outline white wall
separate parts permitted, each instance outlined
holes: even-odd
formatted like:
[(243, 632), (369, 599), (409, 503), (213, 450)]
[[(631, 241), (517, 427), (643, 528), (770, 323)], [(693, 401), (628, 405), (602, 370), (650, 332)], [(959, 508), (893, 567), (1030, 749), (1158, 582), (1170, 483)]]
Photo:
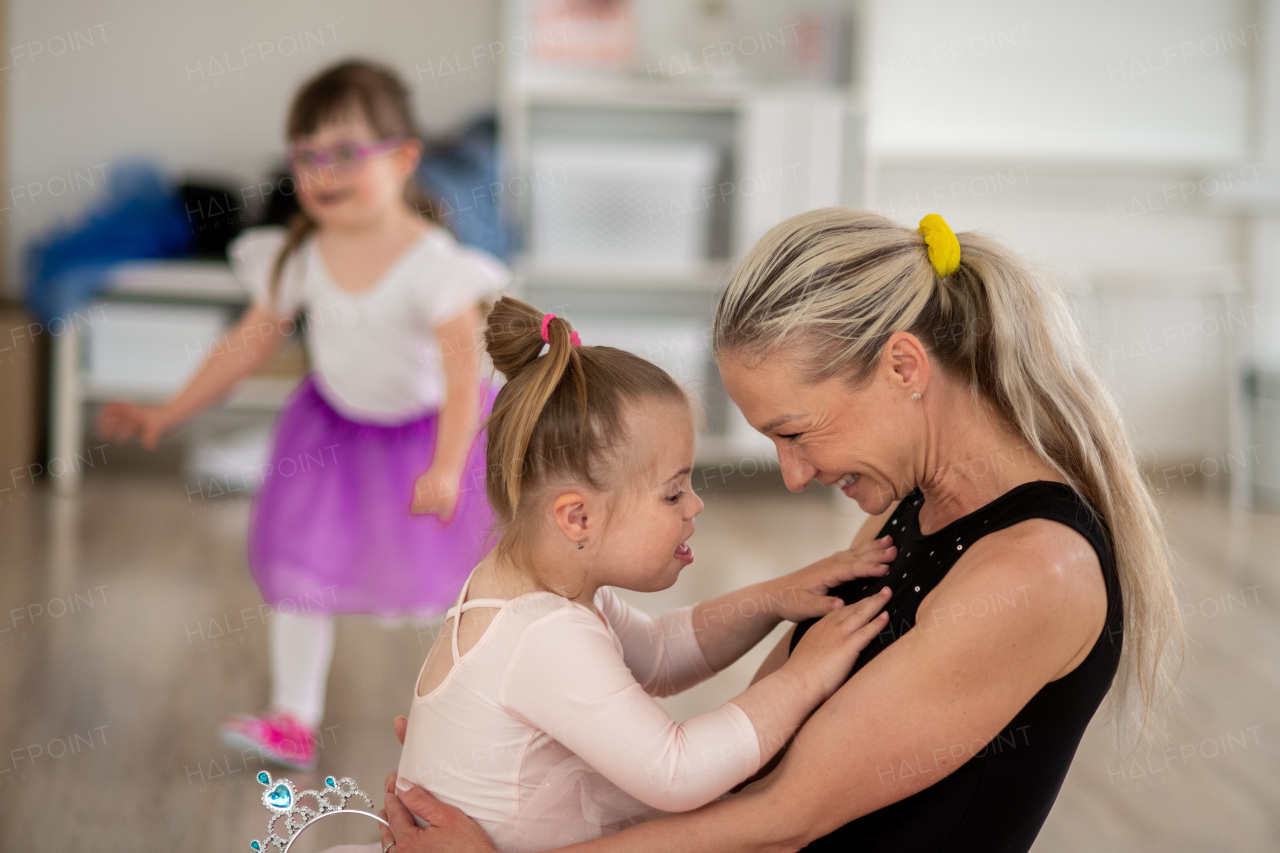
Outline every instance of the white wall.
[[(1191, 271), (1236, 266), (1243, 273), (1250, 324), (1244, 333), (1254, 358), (1280, 362), (1280, 280), (1270, 262), (1275, 226), (1236, 203), (1236, 196), (1275, 193), (1279, 151), (1277, 0), (1078, 0), (1031, 4), (1008, 0), (866, 0), (860, 37), (869, 120), (869, 203), (906, 223), (937, 210), (958, 228), (985, 228), (1080, 288), (1125, 269)], [(11, 0), (10, 47), (0, 60), (11, 86), (7, 186), (0, 200), (10, 246), (85, 208), (101, 189), (101, 171), (128, 155), (150, 154), (173, 173), (205, 171), (250, 183), (279, 156), (284, 108), (298, 81), (319, 67), (351, 54), (388, 58), (412, 84), (423, 125), (441, 130), (494, 103), (500, 1), (336, 0), (204, 3), (145, 0), (53, 3)], [(1194, 335), (1169, 352), (1142, 355), (1159, 381), (1138, 369), (1117, 378), (1145, 446), (1152, 457), (1186, 457), (1221, 439), (1221, 417), (1169, 417), (1171, 412), (1199, 412), (1222, 396), (1221, 335)], [(1211, 319), (1220, 309), (1209, 300), (1141, 299), (1095, 330), (1101, 359), (1124, 372), (1136, 338)], [(738, 17), (768, 16), (768, 0), (736, 0)]]
[[(909, 225), (930, 211), (941, 213), (957, 229), (988, 230), (1078, 291), (1103, 293), (1076, 299), (1099, 360), (1117, 390), (1143, 453), (1152, 464), (1201, 458), (1229, 440), (1224, 410), (1227, 398), (1225, 307), (1218, 299), (1186, 295), (1202, 279), (1229, 277), (1233, 268), (1246, 289), (1236, 306), (1232, 326), (1255, 358), (1264, 352), (1270, 299), (1249, 273), (1249, 229), (1230, 200), (1268, 185), (1267, 155), (1259, 132), (1266, 119), (1257, 73), (1268, 32), (1261, 4), (1244, 0), (1096, 0), (1034, 4), (1005, 0), (940, 4), (921, 0), (871, 0), (863, 72), (870, 106), (870, 205)], [(1126, 278), (1128, 294), (1104, 293)]]
[(878, 149), (896, 153), (1061, 158), (1075, 161), (1140, 165), (1236, 161), (1247, 149), (1252, 67), (1262, 33), (1256, 4), (1247, 0), (1088, 0), (1034, 4), (1009, 0), (948, 3), (882, 0), (874, 4), (874, 55), (870, 69), (875, 117), (871, 143)]
[[(498, 0), (370, 0), (298, 0), (194, 2), (190, 0), (10, 0), (9, 47), (0, 59), (10, 87), (8, 186), (0, 200), (13, 267), (15, 249), (59, 219), (78, 215), (102, 189), (102, 175), (124, 157), (151, 156), (173, 175), (200, 171), (252, 183), (280, 156), (286, 106), (299, 82), (320, 67), (354, 54), (392, 63), (415, 91), (419, 122), (429, 131), (443, 130), (494, 106), (497, 67), (490, 58), (498, 29)], [(6, 281), (16, 286), (12, 267)]]

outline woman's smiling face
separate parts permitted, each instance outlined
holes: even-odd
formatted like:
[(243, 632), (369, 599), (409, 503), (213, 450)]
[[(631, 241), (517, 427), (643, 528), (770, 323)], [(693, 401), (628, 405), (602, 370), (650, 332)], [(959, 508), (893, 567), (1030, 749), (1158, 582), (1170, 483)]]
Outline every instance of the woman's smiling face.
[(774, 442), (785, 482), (790, 491), (802, 491), (811, 480), (836, 486), (869, 514), (880, 514), (916, 487), (918, 478), (917, 449), (921, 423), (917, 404), (909, 397), (915, 388), (922, 388), (927, 369), (921, 370), (917, 352), (907, 352), (904, 361), (892, 337), (884, 358), (869, 380), (856, 388), (839, 376), (808, 385), (800, 380), (796, 359), (777, 353), (763, 359), (743, 359), (726, 352), (719, 359), (721, 375), (729, 395), (751, 425)]

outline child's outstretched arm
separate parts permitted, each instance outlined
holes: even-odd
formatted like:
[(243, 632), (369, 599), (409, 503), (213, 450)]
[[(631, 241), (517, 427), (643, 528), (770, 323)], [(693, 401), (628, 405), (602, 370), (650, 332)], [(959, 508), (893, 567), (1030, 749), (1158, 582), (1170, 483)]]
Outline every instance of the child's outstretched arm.
[(99, 414), (96, 425), (105, 439), (126, 441), (137, 436), (144, 447), (152, 450), (162, 435), (187, 419), (220, 401), (245, 377), (260, 369), (279, 348), (284, 338), (279, 317), (261, 305), (253, 304), (244, 313), (239, 321), (214, 347), (194, 376), (176, 396), (164, 405), (146, 406), (124, 401), (110, 401)]
[(678, 694), (731, 664), (756, 644), (783, 619), (794, 621), (825, 615), (840, 601), (826, 594), (830, 588), (851, 578), (883, 576), (896, 553), (887, 538), (845, 549), (793, 573), (697, 604), (654, 616), (627, 604), (607, 587), (598, 592), (597, 603), (619, 638), (627, 665), (648, 694), (661, 697)]
[(415, 513), (436, 513), (444, 522), (451, 518), (457, 503), (461, 486), (460, 482), (479, 422), (479, 392), (480, 379), (478, 334), (483, 324), (478, 307), (471, 306), (456, 317), (435, 329), (445, 377), (445, 396), (440, 409), (436, 448), (428, 469), (416, 480), (411, 509)]
[(843, 682), (859, 652), (884, 628), (885, 614), (875, 615), (889, 598), (885, 592), (831, 612), (808, 632), (789, 663), (724, 705), (678, 724), (642, 687), (617, 651), (612, 636), (598, 618), (583, 608), (564, 608), (531, 624), (523, 632), (502, 680), (497, 702), (510, 713), (555, 738), (623, 790), (644, 803), (665, 811), (685, 811), (711, 801), (754, 773), (786, 741), (807, 716)]

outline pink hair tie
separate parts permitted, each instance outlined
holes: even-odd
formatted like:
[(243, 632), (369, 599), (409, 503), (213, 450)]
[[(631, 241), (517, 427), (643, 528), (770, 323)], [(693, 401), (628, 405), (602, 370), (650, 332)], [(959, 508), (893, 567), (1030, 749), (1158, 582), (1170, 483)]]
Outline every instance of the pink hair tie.
[[(547, 313), (544, 317), (541, 324), (541, 338), (546, 343), (550, 344), (549, 333), (549, 322), (558, 316), (552, 313)], [(578, 332), (574, 331), (570, 333), (571, 346), (576, 347), (580, 346), (580, 338)]]

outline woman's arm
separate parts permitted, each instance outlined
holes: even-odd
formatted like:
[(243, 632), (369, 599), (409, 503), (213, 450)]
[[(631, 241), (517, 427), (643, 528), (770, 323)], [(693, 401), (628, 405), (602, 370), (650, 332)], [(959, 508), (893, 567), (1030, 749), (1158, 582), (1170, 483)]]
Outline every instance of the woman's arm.
[(266, 308), (254, 303), (244, 313), (235, 326), (220, 339), (194, 376), (172, 400), (160, 406), (142, 406), (121, 401), (109, 402), (99, 414), (97, 425), (103, 436), (111, 440), (128, 440), (137, 434), (145, 448), (153, 448), (161, 435), (196, 414), (220, 401), (245, 377), (260, 369), (279, 348), (284, 338), (281, 328), (281, 318)]
[[(567, 849), (577, 853), (618, 853), (622, 851), (792, 851), (854, 819), (918, 792), (948, 775), (986, 745), (1045, 684), (1066, 674), (1082, 661), (1104, 628), (1107, 593), (1096, 555), (1080, 535), (1051, 521), (1031, 520), (981, 539), (919, 607), (916, 625), (864, 667), (811, 716), (775, 773), (743, 792), (689, 813), (670, 816)], [(414, 788), (400, 793), (407, 806), (438, 827), (431, 844), (416, 848), (417, 837), (407, 830), (400, 851), (483, 850), (457, 813)], [(972, 601), (1013, 592), (1019, 606), (986, 610), (983, 617), (973, 616)]]
[(459, 496), (460, 482), (479, 422), (479, 366), (478, 335), (481, 325), (479, 309), (473, 306), (434, 330), (439, 345), (445, 381), (445, 395), (440, 410), (436, 449), (428, 469), (416, 481), (412, 504), (413, 513), (437, 513), (445, 522), (452, 516)]
[[(1104, 627), (1107, 596), (1097, 556), (1082, 537), (1061, 525), (1038, 519), (981, 539), (923, 603), (917, 614), (916, 626), (883, 651), (817, 711), (799, 734), (775, 773), (745, 793), (735, 819), (752, 812), (769, 812), (779, 819), (758, 824), (750, 836), (778, 846), (742, 844), (735, 849), (796, 849), (856, 818), (903, 799), (939, 781), (983, 749), (1045, 684), (1065, 675), (1084, 659)], [(996, 595), (1018, 602), (1013, 608), (974, 609), (972, 603)]]

